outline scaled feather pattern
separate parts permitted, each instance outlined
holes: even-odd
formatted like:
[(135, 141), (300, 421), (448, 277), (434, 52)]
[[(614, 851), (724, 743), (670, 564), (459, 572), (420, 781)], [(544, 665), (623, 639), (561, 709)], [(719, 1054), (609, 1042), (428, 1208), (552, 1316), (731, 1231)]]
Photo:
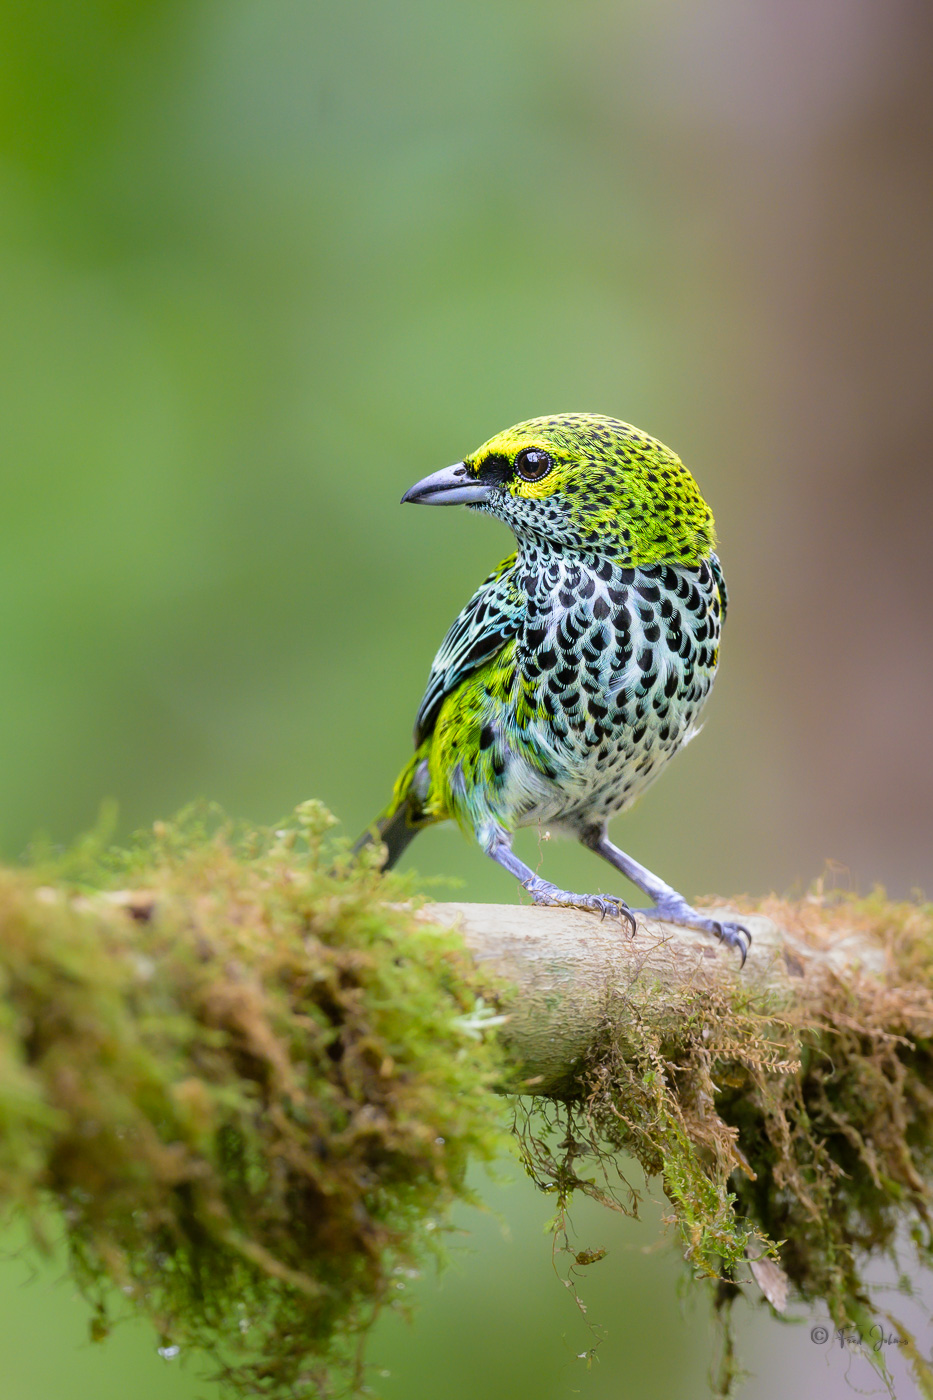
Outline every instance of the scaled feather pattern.
[(649, 895), (651, 917), (708, 930), (745, 957), (751, 937), (742, 925), (711, 920), (608, 840), (607, 820), (630, 807), (694, 733), (716, 673), (728, 595), (717, 555), (713, 517), (693, 478), (675, 453), (647, 434), (613, 417), (571, 413), (528, 420), (496, 435), (460, 462), (417, 483), (402, 499), (425, 504), (460, 504), (503, 520), (515, 534), (517, 549), (488, 576), (453, 623), (435, 658), (415, 725), (415, 753), (396, 783), (392, 801), (373, 827), (393, 865), (418, 830), (454, 818), (492, 858), (518, 878), (537, 903), (568, 905), (634, 922), (626, 904), (617, 897), (566, 892), (538, 876), (511, 851), (512, 834), (522, 826), (549, 824), (582, 841)]

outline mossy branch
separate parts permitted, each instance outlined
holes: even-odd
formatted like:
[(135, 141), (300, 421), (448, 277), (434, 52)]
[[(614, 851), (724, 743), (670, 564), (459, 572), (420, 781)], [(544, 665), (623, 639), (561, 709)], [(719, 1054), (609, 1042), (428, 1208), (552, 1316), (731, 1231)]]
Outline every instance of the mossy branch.
[(840, 1326), (863, 1323), (871, 1302), (861, 1274), (865, 1250), (893, 1250), (898, 1226), (908, 1222), (920, 1258), (929, 1259), (933, 1129), (933, 917), (926, 906), (820, 896), (743, 915), (755, 934), (747, 966), (705, 936), (645, 923), (631, 940), (620, 926), (571, 911), (489, 906), (411, 904), (404, 884), (324, 847), (328, 816), (312, 803), (273, 833), (187, 816), (126, 853), (91, 844), (52, 866), (0, 873), (0, 1200), (27, 1213), (41, 1246), (51, 1205), (59, 1206), (76, 1275), (94, 1305), (94, 1336), (106, 1333), (114, 1286), (154, 1320), (164, 1343), (205, 1347), (240, 1394), (331, 1394), (338, 1378), (360, 1381), (359, 1339), (419, 1253), (438, 1238), (445, 1208), (466, 1192), (465, 1166), (502, 1148), (502, 1088), (551, 1104), (520, 1134), (527, 1169), (564, 1209), (577, 1190), (614, 1204), (610, 1175), (628, 1155), (662, 1181), (693, 1270), (716, 1280), (721, 1299), (750, 1271), (776, 1307), (788, 1283), (803, 1300), (823, 1299)]
[[(476, 961), (514, 983), (503, 1033), (514, 1089), (566, 1100), (555, 1120), (563, 1140), (527, 1126), (520, 1135), (526, 1166), (542, 1187), (558, 1194), (558, 1221), (576, 1190), (618, 1206), (624, 1199), (611, 1184), (621, 1156), (635, 1156), (648, 1176), (660, 1177), (694, 1273), (715, 1280), (720, 1308), (750, 1276), (773, 1307), (784, 1312), (788, 1296), (827, 1307), (837, 1327), (869, 1339), (891, 1314), (874, 1303), (864, 1277), (868, 1255), (894, 1252), (908, 1237), (922, 1267), (933, 1263), (933, 906), (887, 901), (880, 892), (863, 900), (817, 889), (799, 902), (771, 900), (715, 912), (741, 918), (754, 936), (746, 966), (706, 935), (652, 922), (640, 923), (634, 937), (578, 911), (470, 905), (432, 906), (423, 917), (460, 928)], [(933, 1371), (901, 1323), (901, 1345), (924, 1395), (933, 1395)], [(736, 1376), (719, 1377), (719, 1392), (729, 1393)], [(877, 1350), (870, 1358), (886, 1374)]]
[(514, 985), (515, 992), (507, 1001), (509, 1018), (502, 1035), (519, 1084), (545, 1096), (579, 1098), (579, 1071), (600, 1038), (608, 1015), (617, 1036), (629, 1035), (633, 1053), (646, 1033), (671, 1037), (687, 1012), (713, 997), (718, 1005), (733, 1001), (742, 1006), (753, 1000), (773, 1010), (795, 1006), (805, 994), (809, 1007), (817, 979), (825, 991), (829, 979), (859, 983), (865, 974), (874, 979), (883, 976), (889, 959), (879, 941), (850, 921), (821, 917), (802, 924), (797, 905), (772, 903), (772, 909), (782, 919), (724, 909), (712, 912), (721, 917), (740, 918), (754, 935), (745, 967), (710, 935), (641, 918), (633, 938), (616, 920), (601, 920), (579, 910), (508, 905), (452, 903), (428, 905), (419, 915), (422, 920), (459, 931), (476, 961)]

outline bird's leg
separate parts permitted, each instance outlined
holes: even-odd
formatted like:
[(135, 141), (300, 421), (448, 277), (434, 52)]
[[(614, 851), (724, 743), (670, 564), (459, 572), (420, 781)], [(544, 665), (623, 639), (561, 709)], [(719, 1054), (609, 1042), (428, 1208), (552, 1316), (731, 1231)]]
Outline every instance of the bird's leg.
[(578, 894), (564, 890), (552, 883), (541, 878), (513, 853), (508, 835), (501, 828), (497, 828), (486, 838), (481, 841), (484, 851), (518, 880), (531, 895), (535, 904), (578, 908), (598, 913), (602, 918), (607, 915), (627, 921), (634, 933), (635, 919), (627, 905), (619, 898), (609, 895)]
[(751, 941), (751, 933), (740, 923), (715, 920), (697, 911), (676, 891), (612, 843), (603, 830), (595, 829), (581, 834), (583, 843), (610, 863), (654, 902), (651, 909), (635, 911), (656, 919), (713, 933), (728, 946), (736, 948), (740, 954), (743, 966)]

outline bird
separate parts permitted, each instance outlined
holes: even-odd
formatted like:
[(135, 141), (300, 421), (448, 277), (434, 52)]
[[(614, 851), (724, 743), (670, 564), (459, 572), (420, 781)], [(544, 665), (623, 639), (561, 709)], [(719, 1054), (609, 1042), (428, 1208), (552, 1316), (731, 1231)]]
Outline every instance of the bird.
[(752, 938), (744, 924), (710, 918), (608, 839), (607, 823), (635, 803), (675, 754), (698, 733), (697, 718), (712, 688), (728, 601), (711, 510), (679, 457), (657, 439), (614, 417), (585, 413), (565, 413), (529, 419), (496, 434), (460, 462), (424, 477), (403, 494), (402, 504), (457, 505), (494, 517), (512, 529), (517, 548), (487, 576), (450, 627), (435, 657), (416, 719), (413, 755), (398, 777), (390, 802), (353, 848), (382, 842), (384, 869), (393, 866), (419, 831), (452, 818), (496, 863), (515, 877), (538, 905), (574, 907), (635, 925), (635, 912), (618, 896), (566, 891), (533, 871), (511, 849), (515, 830), (536, 824), (573, 837), (615, 868), (651, 900), (641, 916), (712, 933), (745, 960)]

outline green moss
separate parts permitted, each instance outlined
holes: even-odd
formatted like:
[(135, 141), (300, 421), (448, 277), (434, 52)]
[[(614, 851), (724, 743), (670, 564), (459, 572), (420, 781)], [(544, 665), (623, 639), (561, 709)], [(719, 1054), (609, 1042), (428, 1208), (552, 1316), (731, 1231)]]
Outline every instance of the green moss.
[(40, 1239), (50, 1200), (60, 1207), (75, 1275), (94, 1308), (92, 1336), (105, 1335), (113, 1284), (154, 1322), (164, 1342), (209, 1350), (233, 1388), (246, 1395), (330, 1394), (339, 1383), (360, 1381), (359, 1341), (377, 1310), (395, 1296), (396, 1274), (439, 1236), (439, 1215), (465, 1192), (467, 1160), (492, 1157), (501, 1146), (496, 1050), (473, 1029), (471, 1016), (483, 987), (457, 939), (421, 925), (403, 903), (405, 887), (326, 848), (327, 815), (310, 803), (278, 832), (248, 830), (190, 814), (122, 853), (90, 841), (51, 868), (0, 874), (0, 1201), (26, 1211)]
[[(160, 826), (128, 852), (110, 849), (102, 832), (63, 857), (38, 859), (30, 870), (0, 872), (0, 1201), (27, 1214), (40, 1244), (50, 1202), (60, 1208), (74, 1273), (92, 1306), (92, 1336), (106, 1336), (114, 1288), (153, 1320), (163, 1342), (210, 1351), (233, 1392), (271, 1396), (328, 1395), (361, 1382), (360, 1344), (377, 1310), (397, 1299), (398, 1273), (439, 1240), (444, 1209), (463, 1196), (467, 1160), (492, 1157), (502, 1147), (499, 1051), (481, 1036), (492, 988), (453, 937), (416, 920), (405, 884), (327, 845), (328, 815), (309, 803), (277, 832), (234, 827), (209, 811)], [(817, 950), (855, 932), (886, 954), (886, 976), (836, 971), (817, 958), (797, 970), (792, 996), (764, 995), (750, 979), (663, 993), (645, 969), (611, 998), (571, 1099), (524, 1118), (520, 1137), (529, 1173), (556, 1198), (555, 1247), (569, 1256), (570, 1285), (603, 1251), (574, 1251), (563, 1226), (575, 1192), (635, 1212), (639, 1193), (618, 1173), (630, 1156), (662, 1184), (693, 1275), (711, 1281), (722, 1314), (756, 1261), (778, 1261), (798, 1301), (825, 1304), (837, 1326), (868, 1330), (878, 1318), (907, 1333), (870, 1294), (865, 1262), (908, 1238), (921, 1264), (933, 1263), (933, 908), (820, 896), (761, 910)], [(715, 1389), (725, 1395), (741, 1374), (727, 1330)], [(930, 1367), (910, 1339), (905, 1349), (925, 1394), (933, 1394)]]
[[(837, 1328), (857, 1329), (865, 1337), (882, 1317), (900, 1332), (923, 1394), (933, 1395), (933, 1370), (868, 1286), (868, 1256), (895, 1258), (907, 1239), (921, 1267), (933, 1262), (933, 905), (888, 902), (880, 892), (863, 899), (817, 893), (797, 903), (768, 901), (757, 908), (815, 949), (827, 948), (842, 935), (857, 934), (887, 955), (883, 978), (813, 962), (788, 999), (765, 998), (739, 978), (731, 989), (685, 987), (662, 1021), (653, 1006), (656, 989), (643, 974), (607, 1006), (603, 1029), (579, 1078), (578, 1095), (557, 1114), (548, 1106), (549, 1138), (526, 1124), (520, 1134), (527, 1167), (542, 1187), (558, 1192), (558, 1230), (577, 1190), (632, 1211), (638, 1198), (626, 1181), (623, 1200), (612, 1179), (622, 1153), (636, 1158), (648, 1178), (660, 1178), (693, 1275), (712, 1280), (718, 1308), (724, 1315), (740, 1281), (755, 1295), (749, 1260), (779, 1262), (797, 1302), (824, 1304)], [(726, 1335), (716, 1391), (725, 1394), (735, 1386), (739, 1373), (730, 1336)], [(883, 1369), (883, 1359), (866, 1347), (866, 1355)]]

